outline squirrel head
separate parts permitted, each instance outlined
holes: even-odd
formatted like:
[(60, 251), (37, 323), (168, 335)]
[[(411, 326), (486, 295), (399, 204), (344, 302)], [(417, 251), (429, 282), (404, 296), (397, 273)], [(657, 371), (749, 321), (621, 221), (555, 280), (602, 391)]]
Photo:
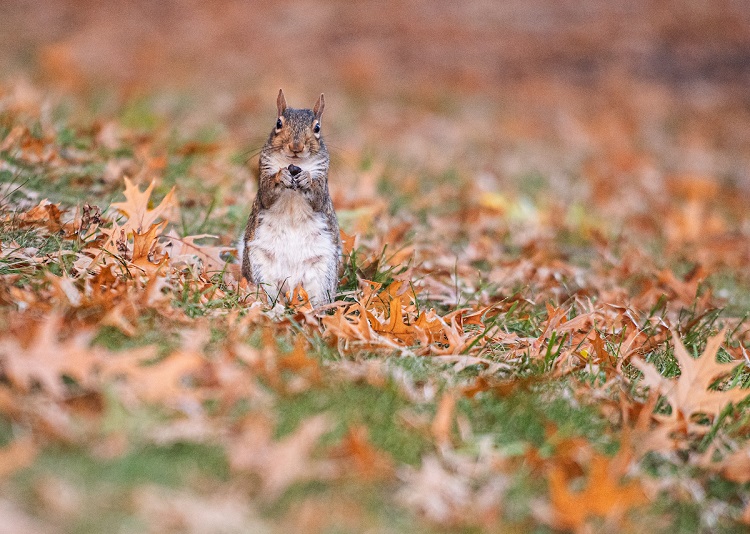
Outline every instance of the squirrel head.
[(321, 135), (321, 118), (326, 102), (322, 93), (312, 109), (296, 109), (287, 107), (286, 101), (282, 90), (280, 90), (277, 99), (277, 119), (269, 139), (269, 143), (273, 149), (278, 151), (289, 159), (305, 158), (316, 154), (325, 149)]

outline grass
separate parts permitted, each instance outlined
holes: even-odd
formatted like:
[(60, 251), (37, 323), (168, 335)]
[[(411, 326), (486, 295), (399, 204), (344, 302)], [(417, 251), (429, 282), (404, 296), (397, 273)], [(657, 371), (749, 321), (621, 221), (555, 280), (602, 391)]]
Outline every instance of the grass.
[(67, 531), (78, 533), (93, 533), (132, 528), (137, 524), (141, 528), (147, 528), (127, 504), (136, 489), (150, 484), (171, 488), (190, 488), (197, 490), (217, 486), (228, 479), (228, 467), (221, 448), (191, 444), (177, 444), (167, 447), (145, 446), (112, 460), (104, 460), (93, 458), (84, 451), (49, 447), (37, 460), (33, 466), (16, 477), (14, 491), (28, 503), (44, 506), (44, 501), (40, 502), (40, 488), (54, 480), (55, 487), (64, 487), (87, 505), (85, 514), (76, 514), (67, 517)]
[[(106, 396), (106, 413), (92, 432), (97, 438), (119, 432), (126, 434), (128, 449), (111, 459), (97, 457), (89, 446), (46, 444), (36, 462), (14, 475), (3, 488), (31, 514), (46, 517), (36, 488), (49, 478), (61, 479), (83, 497), (86, 513), (61, 519), (66, 532), (136, 531), (147, 527), (129, 504), (134, 492), (145, 484), (199, 491), (238, 486), (253, 499), (258, 485), (232, 473), (219, 436), (204, 444), (180, 442), (165, 447), (148, 443), (144, 435), (183, 409), (222, 415), (229, 427), (254, 410), (261, 410), (274, 421), (276, 440), (290, 435), (312, 415), (327, 414), (335, 424), (316, 448), (317, 455), (338, 444), (350, 428), (364, 426), (374, 447), (388, 455), (402, 469), (420, 467), (425, 457), (441, 453), (430, 431), (443, 392), (471, 384), (486, 371), (485, 362), (456, 371), (452, 365), (403, 351), (341, 354), (333, 344), (288, 311), (277, 322), (286, 325), (284, 331), (275, 330), (274, 343), (282, 354), (291, 351), (297, 336), (305, 335), (311, 343), (311, 356), (322, 370), (322, 382), (299, 392), (280, 392), (261, 380), (265, 405), (241, 394), (229, 409), (209, 400), (199, 406), (151, 406), (138, 410)], [(454, 270), (458, 306), (418, 295), (416, 303), (420, 310), (436, 309), (442, 316), (464, 305), (481, 308), (483, 299), (496, 303), (500, 312), (466, 329), (489, 334), (500, 331), (544, 344), (540, 355), (515, 350), (508, 342), (481, 340), (468, 348), (490, 362), (507, 364), (492, 377), (513, 385), (506, 390), (485, 391), (457, 401), (456, 413), (470, 431), (453, 423), (449, 432), (459, 454), (476, 455), (485, 437), (514, 465), (501, 508), (507, 532), (551, 532), (535, 519), (535, 503), (546, 498), (548, 484), (527, 458), (532, 451), (547, 462), (557, 459), (562, 442), (581, 439), (610, 457), (623, 445), (616, 416), (605, 412), (596, 400), (579, 395), (582, 383), (594, 389), (607, 382), (606, 370), (581, 368), (562, 376), (554, 374), (561, 355), (575, 345), (568, 333), (553, 332), (541, 339), (550, 318), (547, 304), (566, 307), (571, 321), (598, 297), (586, 295), (587, 286), (567, 271), (515, 283), (510, 287), (492, 275), (497, 259), (478, 258), (472, 261), (473, 274), (459, 273), (458, 258)], [(98, 148), (89, 129), (69, 125), (67, 113), (60, 111), (54, 142), (64, 162), (60, 165), (32, 164), (12, 151), (0, 152), (7, 169), (0, 171), (0, 182), (10, 188), (1, 205), (13, 208), (29, 198), (46, 198), (72, 207), (87, 202), (105, 208), (119, 198), (120, 182), (102, 179), (108, 158), (130, 157), (137, 151), (127, 138), (117, 149)], [(153, 345), (161, 358), (181, 347), (180, 331), (201, 321), (209, 333), (207, 342), (193, 348), (210, 361), (231, 338), (247, 311), (241, 293), (214, 276), (198, 285), (185, 282), (170, 289), (170, 308), (176, 315), (168, 317), (145, 306), (129, 318), (137, 334), (129, 335), (113, 325), (98, 326), (92, 344), (116, 353)], [(173, 132), (157, 146), (163, 159), (156, 195), (159, 199), (176, 184), (182, 203), (178, 230), (184, 234), (215, 233), (227, 243), (242, 230), (249, 205), (229, 200), (242, 191), (243, 184), (207, 181), (200, 167), (219, 158), (210, 150), (185, 151), (185, 145), (207, 146), (222, 141), (223, 128), (211, 125), (186, 138)], [(447, 217), (466, 210), (457, 196), (433, 209), (421, 201), (435, 188), (460, 189), (466, 186), (464, 172), (457, 168), (417, 173), (416, 182), (405, 182), (397, 164), (392, 164), (377, 183), (381, 194), (388, 199), (386, 212), (397, 221), (407, 213), (415, 226), (396, 244), (386, 244), (375, 252), (362, 245), (348, 256), (340, 292), (349, 301), (362, 278), (387, 286), (416, 265), (393, 262), (394, 255), (405, 246), (422, 246), (421, 235), (432, 216)], [(737, 519), (750, 493), (750, 484), (737, 484), (691, 465), (683, 456), (653, 453), (639, 465), (653, 479), (672, 477), (705, 493), (704, 502), (696, 502), (683, 491), (659, 491), (650, 507), (632, 523), (671, 532), (741, 532)], [(430, 532), (436, 527), (395, 502), (399, 477), (384, 481), (305, 482), (292, 485), (275, 502), (259, 505), (263, 518), (282, 524), (308, 502), (349, 503), (372, 532)], [(674, 311), (666, 295), (635, 315), (639, 329), (654, 337), (661, 331), (657, 318), (674, 317), (672, 325), (690, 352), (697, 356), (725, 321), (747, 312), (750, 294), (745, 276), (729, 268), (709, 276), (693, 304)], [(51, 256), (57, 259), (41, 265), (2, 257), (0, 268), (11, 287), (35, 290), (70, 268), (70, 254), (84, 247), (21, 225), (11, 216), (0, 225), (0, 242), (38, 249), (36, 257)], [(535, 250), (548, 253), (534, 268), (533, 276), (564, 261), (591, 274), (598, 260), (595, 230), (604, 219), (576, 204), (563, 217), (565, 224)], [(170, 120), (156, 113), (152, 99), (128, 101), (115, 120), (140, 136), (157, 135)], [(696, 450), (705, 451), (716, 436), (731, 444), (747, 441), (749, 417), (742, 406), (727, 411)], [(380, 385), (364, 379), (345, 380), (330, 370), (336, 364), (378, 362), (387, 373)], [(508, 228), (494, 228), (486, 234), (504, 245), (506, 263), (528, 259), (536, 251), (519, 246)], [(663, 344), (643, 356), (667, 379), (680, 373), (671, 345)], [(535, 203), (548, 192), (550, 178), (536, 171), (521, 179), (521, 203)], [(36, 424), (0, 417), (0, 445), (7, 444)], [(263, 351), (266, 323), (241, 332), (243, 346)], [(468, 223), (447, 248), (459, 256), (478, 239)], [(709, 289), (723, 294), (727, 308), (700, 308), (698, 298)], [(619, 281), (631, 295), (648, 276), (637, 272)], [(471, 517), (447, 528), (452, 532), (482, 532)], [(333, 518), (328, 532), (359, 532), (346, 520)], [(742, 368), (730, 383), (748, 386), (750, 373)], [(685, 263), (666, 259), (676, 273), (687, 272)], [(619, 342), (610, 335), (606, 348), (619, 356)], [(622, 381), (620, 395), (631, 395), (638, 387)], [(44, 128), (31, 121), (29, 128), (41, 140)], [(223, 165), (242, 165), (235, 151)], [(729, 342), (743, 344), (747, 340), (729, 332)], [(616, 243), (610, 245), (616, 261), (623, 259)], [(362, 168), (377, 156), (362, 154)], [(2, 306), (9, 311), (14, 305), (3, 296)], [(88, 155), (75, 162), (75, 150)], [(0, 327), (9, 327), (10, 319), (0, 319)], [(606, 531), (606, 525), (595, 524), (594, 531)], [(635, 380), (639, 372), (625, 366)], [(0, 140), (11, 130), (3, 125)], [(417, 393), (404, 392), (406, 383)], [(13, 123), (5, 116), (0, 125)]]
[(278, 425), (277, 436), (282, 437), (297, 428), (299, 422), (315, 414), (323, 413), (331, 415), (336, 422), (336, 427), (323, 443), (337, 443), (350, 427), (363, 425), (368, 428), (370, 438), (374, 445), (392, 455), (394, 459), (401, 463), (416, 465), (424, 452), (429, 449), (429, 442), (426, 437), (407, 427), (400, 419), (400, 413), (411, 406), (399, 394), (396, 384), (390, 384), (383, 389), (365, 385), (332, 384), (329, 386), (282, 399), (277, 408)]

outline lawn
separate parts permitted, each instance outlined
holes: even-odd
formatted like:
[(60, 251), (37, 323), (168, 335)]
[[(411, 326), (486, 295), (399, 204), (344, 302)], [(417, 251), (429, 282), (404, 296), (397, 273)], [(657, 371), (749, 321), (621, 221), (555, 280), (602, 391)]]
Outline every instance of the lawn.
[[(509, 81), (498, 96), (469, 74), (452, 81), (405, 79), (404, 86), (361, 85), (378, 77), (343, 62), (327, 99), (323, 134), (332, 152), (330, 186), (344, 239), (344, 272), (334, 304), (314, 310), (304, 299), (270, 299), (240, 276), (234, 250), (256, 191), (258, 153), (274, 122), (276, 87), (266, 78), (250, 89), (216, 88), (203, 92), (177, 84), (96, 84), (70, 66), (67, 47), (44, 49), (39, 73), (0, 80), (0, 516), (0, 532), (382, 533), (421, 532), (746, 532), (750, 523), (750, 326), (750, 227), (746, 101), (724, 82), (690, 100), (676, 84), (608, 77), (595, 90), (549, 77)], [(311, 105), (317, 95), (297, 86), (285, 91), (292, 106)]]

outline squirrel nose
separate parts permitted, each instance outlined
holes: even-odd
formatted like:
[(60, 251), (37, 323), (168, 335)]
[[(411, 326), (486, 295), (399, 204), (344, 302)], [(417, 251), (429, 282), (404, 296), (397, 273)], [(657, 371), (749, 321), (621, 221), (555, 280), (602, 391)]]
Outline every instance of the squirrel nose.
[(296, 154), (297, 153), (302, 152), (304, 149), (304, 143), (301, 141), (293, 141), (289, 146), (292, 152)]

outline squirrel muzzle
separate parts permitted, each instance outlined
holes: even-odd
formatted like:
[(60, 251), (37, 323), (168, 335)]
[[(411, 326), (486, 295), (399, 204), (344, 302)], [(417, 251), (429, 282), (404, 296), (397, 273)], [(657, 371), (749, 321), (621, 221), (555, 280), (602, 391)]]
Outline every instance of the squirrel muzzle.
[(289, 148), (294, 155), (296, 155), (304, 151), (305, 147), (305, 143), (303, 141), (299, 140), (297, 141), (293, 141), (289, 144)]

